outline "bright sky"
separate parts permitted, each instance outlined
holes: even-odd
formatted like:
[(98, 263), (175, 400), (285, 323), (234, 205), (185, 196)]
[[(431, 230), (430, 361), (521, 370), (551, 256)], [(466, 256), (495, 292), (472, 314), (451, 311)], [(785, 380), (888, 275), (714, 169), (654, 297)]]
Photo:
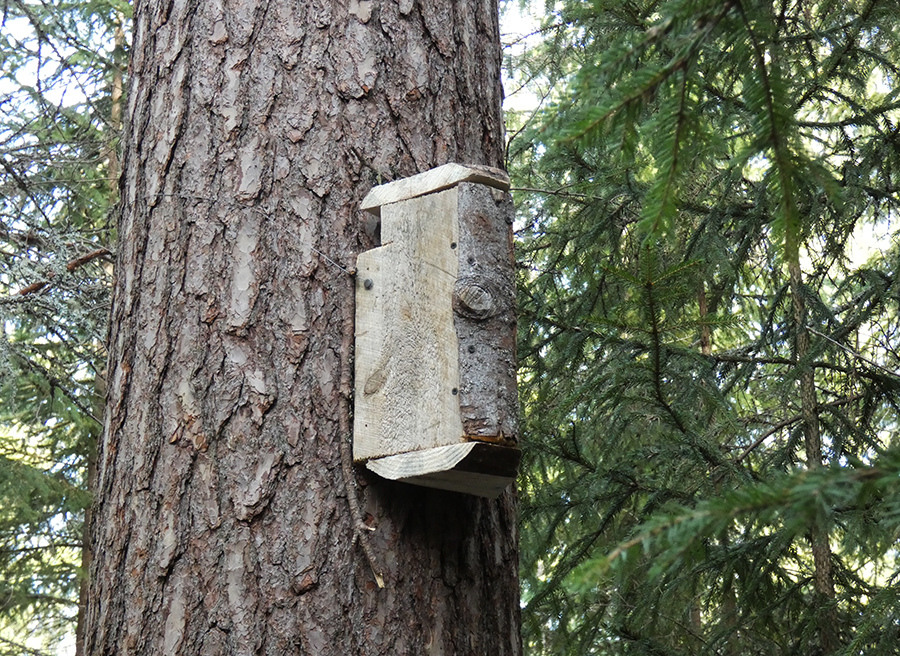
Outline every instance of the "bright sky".
[[(523, 10), (516, 0), (509, 0), (502, 5), (500, 27), (501, 39), (504, 49), (504, 57), (521, 55), (528, 46), (536, 44), (539, 40), (538, 30), (542, 16), (534, 7), (530, 6)], [(538, 97), (529, 89), (520, 88), (520, 83), (515, 80), (515, 71), (504, 70), (503, 79), (505, 96), (504, 103), (504, 108), (508, 110), (526, 110), (533, 109), (538, 102)]]

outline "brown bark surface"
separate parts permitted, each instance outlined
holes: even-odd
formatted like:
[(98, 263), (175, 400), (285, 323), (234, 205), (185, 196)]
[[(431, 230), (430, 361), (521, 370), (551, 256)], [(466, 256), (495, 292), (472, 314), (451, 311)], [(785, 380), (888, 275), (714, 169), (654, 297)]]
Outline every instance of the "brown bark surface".
[(459, 274), (453, 299), (455, 325), (459, 343), (460, 380), (459, 399), (465, 435), (470, 439), (490, 441), (513, 446), (518, 438), (518, 402), (515, 355), (516, 337), (515, 287), (512, 221), (515, 212), (508, 194), (501, 194), (482, 185), (460, 185), (460, 213)]
[(86, 643), (87, 654), (434, 654), (520, 654), (514, 493), (494, 501), (386, 482), (357, 470), (362, 511), (372, 529), (367, 543), (386, 586), (380, 590), (355, 535), (341, 468), (341, 440), (348, 440), (351, 357), (355, 254), (369, 246), (358, 204), (371, 186), (452, 161), (499, 166), (502, 161), (497, 0), (302, 1), (137, 2), (121, 188), (122, 214), (111, 334), (107, 423), (98, 456), (97, 498), (92, 525), (93, 564)]

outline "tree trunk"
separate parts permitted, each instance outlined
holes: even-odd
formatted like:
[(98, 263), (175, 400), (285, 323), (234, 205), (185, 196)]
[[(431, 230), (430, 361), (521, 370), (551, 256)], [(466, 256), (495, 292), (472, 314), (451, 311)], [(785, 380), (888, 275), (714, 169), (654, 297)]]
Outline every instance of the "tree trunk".
[[(349, 440), (355, 254), (372, 245), (357, 207), (371, 186), (450, 162), (502, 165), (497, 0), (253, 2), (137, 2), (121, 187), (122, 211), (112, 326), (106, 428), (98, 456), (97, 498), (92, 528), (94, 556), (86, 638), (87, 654), (456, 654), (520, 655), (514, 492), (508, 491), (495, 501), (387, 482), (357, 470), (349, 486), (342, 474), (342, 441)], [(352, 518), (349, 495), (358, 495), (367, 526), (366, 559)]]
[[(114, 38), (115, 51), (112, 60), (113, 69), (110, 90), (111, 103), (105, 143), (108, 181), (108, 207), (115, 207), (117, 202), (120, 167), (118, 145), (121, 134), (125, 60), (124, 62), (125, 33), (122, 25), (125, 19), (118, 14)], [(89, 505), (85, 510), (81, 547), (81, 570), (83, 578), (80, 583), (78, 608), (75, 633), (75, 656), (85, 656), (85, 638), (86, 618), (90, 589), (89, 573), (92, 561), (90, 527), (92, 519), (92, 509)], [(87, 489), (90, 494), (94, 494), (96, 488), (97, 466), (97, 446), (100, 436), (100, 426), (92, 431), (86, 459), (87, 469)], [(105, 378), (105, 372), (96, 371), (94, 383), (94, 393), (92, 406), (97, 416), (103, 416), (107, 388)], [(112, 275), (111, 263), (103, 263), (108, 275)], [(101, 363), (97, 362), (98, 371)]]
[[(824, 654), (832, 654), (839, 645), (837, 636), (838, 620), (834, 605), (835, 592), (832, 571), (832, 557), (828, 529), (817, 521), (812, 524), (809, 536), (814, 563), (814, 590), (818, 616), (818, 630), (819, 646)], [(803, 368), (799, 376), (799, 385), (803, 422), (806, 464), (811, 469), (822, 467), (822, 450), (814, 372), (809, 364), (800, 364)], [(799, 364), (807, 356), (810, 346), (809, 331), (807, 327), (806, 306), (802, 291), (802, 272), (798, 257), (792, 257), (788, 263), (795, 329), (795, 359)]]

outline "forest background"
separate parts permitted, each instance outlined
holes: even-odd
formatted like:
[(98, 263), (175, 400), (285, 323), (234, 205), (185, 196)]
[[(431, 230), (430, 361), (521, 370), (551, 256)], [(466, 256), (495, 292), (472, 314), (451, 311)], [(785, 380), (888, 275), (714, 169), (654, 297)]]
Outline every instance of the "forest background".
[[(598, 0), (503, 3), (504, 13), (531, 15), (535, 30), (505, 34), (508, 164), (517, 203), (520, 389), (524, 427), (520, 501), (523, 631), (528, 654), (892, 654), (900, 651), (900, 446), (898, 442), (900, 332), (900, 195), (900, 17), (895, 0)], [(70, 650), (79, 617), (83, 539), (93, 447), (102, 428), (104, 345), (115, 244), (116, 186), (130, 9), (125, 2), (4, 1), (0, 39), (0, 386), (0, 654), (53, 654)]]

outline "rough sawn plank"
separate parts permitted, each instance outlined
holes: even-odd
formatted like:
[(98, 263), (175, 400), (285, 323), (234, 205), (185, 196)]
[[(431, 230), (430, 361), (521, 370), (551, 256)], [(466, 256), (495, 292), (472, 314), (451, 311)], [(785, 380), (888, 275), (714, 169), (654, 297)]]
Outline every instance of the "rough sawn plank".
[(485, 166), (465, 165), (450, 163), (407, 178), (374, 187), (362, 201), (360, 208), (380, 217), (382, 206), (451, 188), (463, 182), (477, 183), (508, 192), (510, 185), (508, 175), (503, 170)]

